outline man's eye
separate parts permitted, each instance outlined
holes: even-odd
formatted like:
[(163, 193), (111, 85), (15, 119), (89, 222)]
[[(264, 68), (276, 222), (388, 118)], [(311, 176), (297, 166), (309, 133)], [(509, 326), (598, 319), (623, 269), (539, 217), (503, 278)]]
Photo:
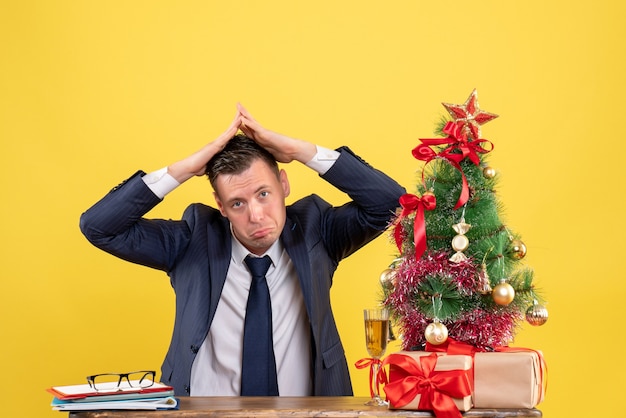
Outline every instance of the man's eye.
[(239, 202), (234, 202), (232, 205), (233, 208), (238, 208), (242, 206), (242, 202), (241, 202), (237, 201)]
[(267, 191), (263, 191), (260, 193), (260, 197), (267, 197), (269, 194), (269, 192)]

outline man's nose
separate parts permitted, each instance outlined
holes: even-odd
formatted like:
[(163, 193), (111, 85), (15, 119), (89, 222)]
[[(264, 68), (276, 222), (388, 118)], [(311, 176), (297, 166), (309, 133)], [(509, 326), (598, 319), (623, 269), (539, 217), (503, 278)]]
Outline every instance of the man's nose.
[(263, 210), (262, 205), (261, 205), (257, 203), (253, 203), (249, 205), (250, 217), (251, 221), (258, 221), (263, 219), (264, 214)]

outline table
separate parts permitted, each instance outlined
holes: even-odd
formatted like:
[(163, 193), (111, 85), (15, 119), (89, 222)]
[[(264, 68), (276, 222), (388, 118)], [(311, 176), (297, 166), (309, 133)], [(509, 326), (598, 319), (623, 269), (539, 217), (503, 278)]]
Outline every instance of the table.
[[(434, 417), (430, 412), (422, 411), (391, 410), (384, 407), (368, 406), (364, 405), (368, 398), (362, 397), (180, 397), (180, 410), (158, 411), (93, 411), (73, 412), (69, 414), (69, 418), (178, 418), (221, 417), (335, 417), (339, 418), (354, 417)], [(479, 418), (519, 418), (542, 417), (541, 411), (534, 409), (473, 409), (463, 414), (464, 417)]]

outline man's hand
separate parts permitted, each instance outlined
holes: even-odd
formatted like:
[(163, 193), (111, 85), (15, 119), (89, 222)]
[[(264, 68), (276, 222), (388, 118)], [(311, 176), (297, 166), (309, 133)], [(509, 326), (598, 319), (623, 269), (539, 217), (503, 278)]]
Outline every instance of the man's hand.
[(284, 163), (288, 163), (294, 160), (304, 163), (308, 162), (315, 156), (317, 149), (315, 145), (311, 143), (297, 139), (292, 138), (269, 130), (260, 125), (241, 104), (237, 104), (237, 108), (241, 117), (241, 123), (240, 128), (245, 134), (271, 153), (277, 161)]
[(204, 175), (208, 161), (225, 147), (229, 140), (233, 138), (241, 126), (242, 120), (242, 115), (238, 112), (236, 116), (226, 131), (213, 141), (209, 143), (199, 150), (188, 157), (172, 164), (168, 166), (168, 173), (180, 183), (181, 183), (195, 176), (200, 176)]

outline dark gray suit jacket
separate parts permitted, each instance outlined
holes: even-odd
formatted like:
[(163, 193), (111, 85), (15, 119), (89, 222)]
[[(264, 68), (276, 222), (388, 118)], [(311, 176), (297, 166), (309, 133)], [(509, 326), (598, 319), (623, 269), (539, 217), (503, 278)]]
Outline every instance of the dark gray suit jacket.
[[(141, 179), (143, 172), (139, 172), (114, 189), (81, 216), (80, 227), (87, 239), (97, 247), (126, 260), (166, 271), (176, 294), (176, 316), (171, 344), (163, 364), (161, 381), (173, 386), (177, 395), (189, 395), (192, 363), (209, 330), (226, 278), (231, 252), (231, 234), (228, 220), (217, 210), (202, 204), (192, 204), (185, 211), (181, 221), (142, 218), (148, 211), (160, 202)], [(352, 201), (339, 207), (333, 207), (316, 195), (310, 195), (287, 207), (287, 218), (281, 239), (297, 271), (309, 318), (312, 344), (312, 365), (302, 365), (312, 369), (314, 395), (327, 396), (353, 395), (345, 354), (330, 306), (330, 291), (333, 275), (340, 261), (382, 233), (392, 218), (404, 189), (387, 176), (371, 167), (346, 148), (340, 148), (340, 157), (322, 178), (349, 195)]]

